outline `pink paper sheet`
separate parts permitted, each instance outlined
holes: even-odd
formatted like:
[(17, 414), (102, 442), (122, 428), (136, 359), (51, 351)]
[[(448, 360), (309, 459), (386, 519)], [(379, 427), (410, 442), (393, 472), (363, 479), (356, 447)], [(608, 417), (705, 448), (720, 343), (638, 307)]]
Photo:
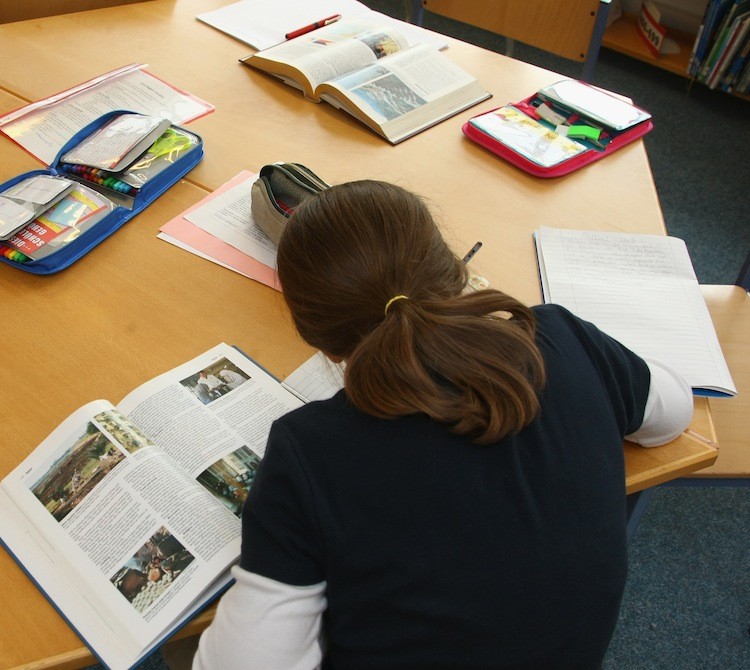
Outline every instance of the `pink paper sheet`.
[[(275, 269), (271, 268), (205, 231), (187, 220), (185, 216), (230, 189), (248, 180), (254, 181), (258, 175), (246, 170), (241, 172), (218, 189), (161, 227), (159, 231), (177, 240), (188, 250), (195, 250), (199, 255), (264, 284), (276, 290), (281, 291), (280, 283)], [(170, 240), (159, 235), (160, 239)]]

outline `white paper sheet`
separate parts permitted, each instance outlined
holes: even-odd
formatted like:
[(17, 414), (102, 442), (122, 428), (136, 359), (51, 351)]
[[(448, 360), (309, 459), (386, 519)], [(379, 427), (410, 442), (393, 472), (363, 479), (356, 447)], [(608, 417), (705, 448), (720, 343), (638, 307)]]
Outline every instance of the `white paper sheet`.
[(564, 230), (542, 227), (536, 237), (545, 301), (562, 305), (583, 319), (591, 322), (639, 355), (660, 360), (679, 372), (694, 389), (722, 390), (734, 395), (736, 391), (697, 280), (684, 241), (673, 237), (592, 231)]
[(144, 65), (129, 65), (58, 94), (23, 107), (0, 118), (0, 130), (45, 164), (50, 165), (59, 151), (69, 139), (89, 123), (108, 112), (123, 109), (170, 120), (173, 124), (183, 124), (213, 110), (212, 105), (179, 90), (143, 70)]
[(395, 27), (402, 33), (410, 45), (422, 43), (432, 45), (439, 49), (447, 48), (447, 42), (443, 36), (415, 25), (404, 22), (371, 10), (356, 0), (284, 0), (243, 0), (215, 10), (197, 15), (197, 19), (258, 50), (265, 49), (284, 41), (287, 33), (335, 14), (341, 14), (343, 18), (367, 18), (378, 23)]
[(343, 387), (343, 364), (336, 365), (321, 352), (317, 352), (294, 371), (281, 384), (306, 402), (317, 400), (323, 400), (331, 397)]
[(204, 205), (192, 211), (185, 216), (187, 220), (209, 233), (262, 263), (272, 268), (276, 266), (276, 247), (257, 225), (253, 221), (251, 211), (251, 190), (254, 179), (248, 179), (209, 201)]

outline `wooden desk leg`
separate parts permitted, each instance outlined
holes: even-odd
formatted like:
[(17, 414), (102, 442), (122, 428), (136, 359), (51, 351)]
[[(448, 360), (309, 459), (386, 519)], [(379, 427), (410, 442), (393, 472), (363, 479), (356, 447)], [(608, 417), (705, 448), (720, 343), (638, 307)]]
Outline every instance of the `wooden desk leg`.
[(626, 500), (627, 510), (627, 542), (629, 544), (637, 528), (641, 518), (645, 512), (649, 501), (656, 487), (652, 487), (647, 489), (628, 495)]

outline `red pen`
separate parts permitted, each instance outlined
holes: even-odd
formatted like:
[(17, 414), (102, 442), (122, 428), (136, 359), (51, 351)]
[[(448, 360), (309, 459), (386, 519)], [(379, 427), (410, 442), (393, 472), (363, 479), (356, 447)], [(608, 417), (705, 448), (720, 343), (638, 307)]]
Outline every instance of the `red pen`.
[(315, 30), (331, 24), (341, 19), (340, 13), (329, 17), (325, 18), (303, 27), (290, 32), (285, 35), (286, 40), (290, 40)]

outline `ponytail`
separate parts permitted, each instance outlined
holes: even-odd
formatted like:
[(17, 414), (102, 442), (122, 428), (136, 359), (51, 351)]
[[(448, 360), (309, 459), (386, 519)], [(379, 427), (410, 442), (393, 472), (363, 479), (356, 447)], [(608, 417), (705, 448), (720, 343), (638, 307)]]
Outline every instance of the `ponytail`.
[[(438, 301), (402, 301), (354, 350), (347, 361), (344, 383), (352, 403), (366, 413), (384, 418), (421, 412), (448, 426), (455, 433), (472, 437), (476, 443), (489, 443), (520, 430), (534, 419), (539, 407), (537, 392), (544, 380), (543, 361), (533, 341), (535, 328), (533, 314), (528, 308), (498, 291), (489, 290)], [(495, 312), (504, 312), (507, 316), (497, 316)]]
[(366, 181), (337, 185), (303, 201), (292, 216), (278, 248), (278, 270), (286, 301), (301, 337), (327, 354), (346, 359), (345, 388), (349, 400), (364, 413), (387, 419), (420, 412), (481, 444), (491, 443), (522, 429), (532, 421), (539, 409), (538, 395), (544, 383), (544, 363), (535, 342), (534, 312), (511, 297), (492, 289), (464, 294), (468, 276), (465, 265), (448, 249), (423, 201), (395, 185)]

